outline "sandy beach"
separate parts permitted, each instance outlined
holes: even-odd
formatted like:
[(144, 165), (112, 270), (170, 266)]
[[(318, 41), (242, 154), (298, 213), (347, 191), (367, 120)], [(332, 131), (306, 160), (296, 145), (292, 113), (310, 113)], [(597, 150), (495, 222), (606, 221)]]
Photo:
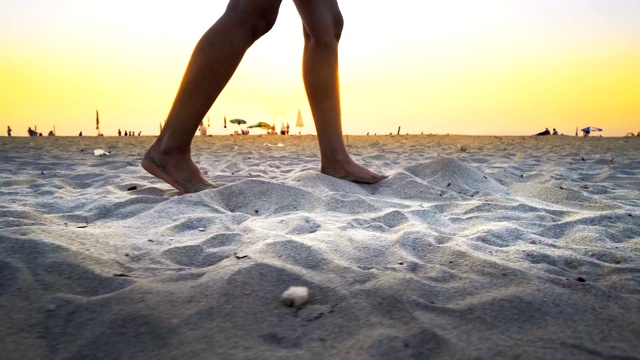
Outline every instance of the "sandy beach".
[[(415, 135), (411, 136), (348, 136), (349, 151), (359, 163), (391, 177), (375, 185), (354, 184), (320, 174), (317, 141), (314, 136), (234, 136), (196, 137), (192, 155), (208, 179), (220, 188), (182, 196), (140, 168), (140, 160), (154, 137), (82, 137), (0, 138), (0, 359), (600, 359), (640, 359), (640, 138), (441, 136)], [(286, 307), (279, 297), (291, 286), (304, 286), (310, 291), (308, 301), (299, 307)], [(93, 155), (97, 148), (111, 153), (105, 156)]]

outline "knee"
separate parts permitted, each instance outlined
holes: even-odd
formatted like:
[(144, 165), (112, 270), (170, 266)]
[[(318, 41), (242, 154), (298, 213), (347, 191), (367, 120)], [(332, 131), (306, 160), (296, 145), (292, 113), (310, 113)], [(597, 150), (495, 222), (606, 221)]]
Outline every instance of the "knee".
[(331, 34), (336, 42), (340, 40), (342, 32), (344, 25), (344, 19), (341, 13), (338, 12), (338, 13), (333, 16), (331, 22), (331, 29), (330, 27)]
[(266, 6), (258, 8), (247, 9), (240, 7), (234, 7), (230, 6), (226, 11), (225, 15), (230, 17), (237, 21), (238, 25), (246, 29), (253, 42), (257, 40), (271, 30), (275, 23), (278, 16), (279, 6)]
[(251, 24), (251, 31), (252, 37), (254, 41), (258, 39), (270, 31), (273, 27), (276, 21), (278, 13), (277, 9), (273, 12), (266, 12), (254, 14)]
[(344, 20), (342, 14), (338, 11), (329, 15), (322, 21), (321, 21), (319, 26), (307, 27), (304, 28), (305, 42), (312, 42), (318, 45), (333, 45), (339, 43), (344, 25)]

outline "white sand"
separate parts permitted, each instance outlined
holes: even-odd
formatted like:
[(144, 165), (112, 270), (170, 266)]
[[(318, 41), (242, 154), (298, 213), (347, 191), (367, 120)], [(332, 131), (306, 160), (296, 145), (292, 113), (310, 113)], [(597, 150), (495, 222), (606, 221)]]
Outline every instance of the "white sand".
[[(518, 358), (563, 359), (640, 358), (640, 138), (403, 136), (349, 137), (350, 153), (369, 168), (392, 175), (378, 185), (359, 185), (318, 174), (319, 154), (315, 137), (254, 136), (196, 138), (193, 156), (212, 181), (224, 187), (179, 197), (169, 186), (145, 173), (138, 163), (153, 138), (0, 138), (0, 359), (231, 359), (324, 358), (331, 359)], [(283, 306), (280, 295), (292, 285), (309, 288), (309, 301), (300, 308)], [(94, 157), (95, 148), (112, 152), (108, 156)]]

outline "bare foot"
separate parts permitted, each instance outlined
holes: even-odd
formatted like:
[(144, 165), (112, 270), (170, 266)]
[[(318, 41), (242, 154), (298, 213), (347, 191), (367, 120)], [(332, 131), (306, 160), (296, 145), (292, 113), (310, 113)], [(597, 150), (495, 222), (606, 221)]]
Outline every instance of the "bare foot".
[(142, 167), (152, 175), (164, 181), (178, 190), (179, 194), (193, 193), (216, 187), (206, 180), (197, 166), (193, 161), (189, 154), (173, 154), (169, 155), (163, 154), (153, 145), (146, 153), (142, 161)]
[(342, 162), (332, 161), (327, 161), (321, 165), (321, 173), (334, 177), (358, 183), (373, 184), (377, 183), (387, 178), (389, 175), (381, 175), (373, 172), (349, 159), (350, 160)]

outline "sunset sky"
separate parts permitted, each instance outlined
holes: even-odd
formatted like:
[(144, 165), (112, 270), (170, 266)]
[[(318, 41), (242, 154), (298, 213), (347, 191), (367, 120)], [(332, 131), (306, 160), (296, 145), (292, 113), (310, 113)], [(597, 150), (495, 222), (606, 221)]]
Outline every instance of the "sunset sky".
[[(395, 133), (400, 125), (403, 133), (526, 135), (553, 128), (572, 136), (577, 126), (603, 126), (605, 136), (619, 136), (640, 131), (640, 0), (492, 0), (488, 1), (344, 0), (339, 3), (346, 22), (340, 46), (340, 65), (344, 133), (351, 134)], [(226, 0), (185, 0), (178, 2), (127, 0), (26, 0), (0, 2), (0, 134), (5, 137), (7, 125), (13, 127), (14, 135), (25, 136), (28, 125), (45, 134), (55, 126), (58, 135), (95, 135), (95, 110), (99, 109), (102, 133), (114, 136), (119, 128), (154, 135), (167, 114), (192, 51), (201, 34), (224, 12)], [(293, 2), (284, 0), (274, 29), (250, 48), (237, 72), (208, 114), (211, 124), (209, 134), (226, 134), (237, 127), (222, 128), (223, 116), (278, 124), (278, 114), (293, 127), (299, 108), (306, 123), (302, 133), (315, 133), (301, 77), (302, 30)]]

